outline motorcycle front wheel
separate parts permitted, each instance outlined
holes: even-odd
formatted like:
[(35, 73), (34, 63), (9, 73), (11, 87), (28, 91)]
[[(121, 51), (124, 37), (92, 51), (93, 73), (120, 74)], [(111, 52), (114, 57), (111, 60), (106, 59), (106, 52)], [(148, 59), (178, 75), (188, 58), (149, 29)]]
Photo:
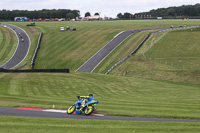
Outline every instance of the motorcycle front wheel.
[(76, 109), (75, 106), (71, 105), (73, 106), (71, 106), (67, 109), (67, 113), (70, 114), (72, 114), (75, 110)]
[(93, 113), (94, 109), (94, 107), (92, 106), (88, 106), (85, 110), (85, 112), (84, 110), (85, 115), (91, 115)]

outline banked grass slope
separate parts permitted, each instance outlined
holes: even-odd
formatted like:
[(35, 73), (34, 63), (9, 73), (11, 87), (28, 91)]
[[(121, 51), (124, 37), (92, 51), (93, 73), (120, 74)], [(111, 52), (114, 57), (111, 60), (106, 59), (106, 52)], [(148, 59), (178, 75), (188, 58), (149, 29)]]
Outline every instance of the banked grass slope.
[[(141, 78), (157, 80), (168, 81), (188, 83), (196, 84), (200, 84), (200, 46), (199, 44), (200, 40), (199, 35), (200, 37), (200, 27), (195, 29), (178, 30), (171, 32), (170, 31), (161, 33), (152, 34), (152, 35), (138, 52), (137, 54), (130, 58), (124, 63), (112, 71), (111, 74), (124, 76)], [(156, 45), (153, 44), (156, 43)]]

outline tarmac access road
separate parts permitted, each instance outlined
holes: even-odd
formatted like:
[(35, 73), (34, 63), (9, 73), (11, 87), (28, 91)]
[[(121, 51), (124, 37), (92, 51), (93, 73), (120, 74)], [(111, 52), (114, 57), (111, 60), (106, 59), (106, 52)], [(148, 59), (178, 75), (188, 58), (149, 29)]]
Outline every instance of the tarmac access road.
[(160, 29), (162, 28), (154, 28), (150, 29), (142, 29), (130, 30), (122, 32), (115, 37), (103, 47), (89, 59), (80, 67), (75, 71), (77, 72), (92, 72), (106, 57), (118, 46), (127, 38), (131, 35), (137, 32), (151, 30), (155, 30)]
[(15, 33), (18, 39), (18, 44), (17, 48), (14, 53), (12, 57), (4, 64), (1, 66), (0, 67), (1, 68), (7, 69), (11, 69), (21, 63), (26, 57), (29, 51), (31, 43), (30, 44), (30, 39), (26, 32), (22, 29), (16, 26), (8, 24), (0, 24), (1, 25), (5, 27), (5, 28), (7, 27), (13, 30)]
[(127, 117), (109, 116), (90, 116), (80, 115), (72, 114), (70, 115), (66, 113), (50, 112), (31, 110), (24, 110), (20, 109), (8, 108), (0, 107), (0, 116), (10, 116), (27, 117), (32, 117), (47, 118), (51, 118), (74, 119), (88, 119), (105, 120), (121, 120), (138, 121), (155, 121), (172, 122), (200, 122), (200, 120), (195, 120), (177, 119), (170, 119), (152, 118), (141, 118)]

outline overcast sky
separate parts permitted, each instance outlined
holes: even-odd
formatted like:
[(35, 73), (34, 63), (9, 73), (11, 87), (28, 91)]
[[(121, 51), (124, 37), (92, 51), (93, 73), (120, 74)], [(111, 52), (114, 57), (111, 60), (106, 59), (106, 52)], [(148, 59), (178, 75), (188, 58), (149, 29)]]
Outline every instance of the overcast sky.
[(110, 17), (116, 17), (118, 13), (123, 13), (128, 12), (134, 14), (140, 12), (148, 11), (152, 9), (154, 9), (172, 6), (191, 5), (193, 5), (197, 3), (200, 3), (200, 0), (0, 0), (0, 10), (4, 9), (9, 10), (19, 9), (20, 10), (30, 10), (51, 9), (65, 9), (78, 10), (81, 12), (81, 16), (84, 16), (86, 12), (90, 12), (92, 16), (93, 14), (97, 12), (101, 12), (100, 16), (103, 17), (105, 16)]

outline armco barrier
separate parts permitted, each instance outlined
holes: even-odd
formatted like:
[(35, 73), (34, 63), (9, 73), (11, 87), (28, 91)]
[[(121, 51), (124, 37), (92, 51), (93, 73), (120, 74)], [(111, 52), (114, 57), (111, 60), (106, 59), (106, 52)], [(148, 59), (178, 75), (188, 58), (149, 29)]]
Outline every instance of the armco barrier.
[(121, 60), (108, 70), (105, 74), (109, 74), (112, 70), (120, 64), (122, 63), (134, 54), (135, 54), (144, 43), (150, 36), (151, 34), (150, 32), (146, 37), (138, 46), (133, 52), (130, 53), (132, 54), (130, 54), (126, 57)]
[(22, 73), (32, 73), (36, 72), (39, 73), (37, 72), (46, 73), (70, 73), (70, 70), (68, 69), (32, 69), (20, 70), (16, 70), (4, 69), (0, 68), (0, 72), (11, 73), (17, 72)]
[(31, 64), (31, 68), (34, 69), (35, 60), (39, 49), (40, 47), (41, 41), (43, 34), (44, 33), (40, 33), (40, 35), (38, 41), (37, 48), (36, 46), (35, 52), (32, 59)]
[(145, 41), (146, 43), (146, 40), (150, 37), (151, 33), (149, 33), (146, 37), (138, 46), (131, 54), (131, 55), (135, 54), (144, 43)]

